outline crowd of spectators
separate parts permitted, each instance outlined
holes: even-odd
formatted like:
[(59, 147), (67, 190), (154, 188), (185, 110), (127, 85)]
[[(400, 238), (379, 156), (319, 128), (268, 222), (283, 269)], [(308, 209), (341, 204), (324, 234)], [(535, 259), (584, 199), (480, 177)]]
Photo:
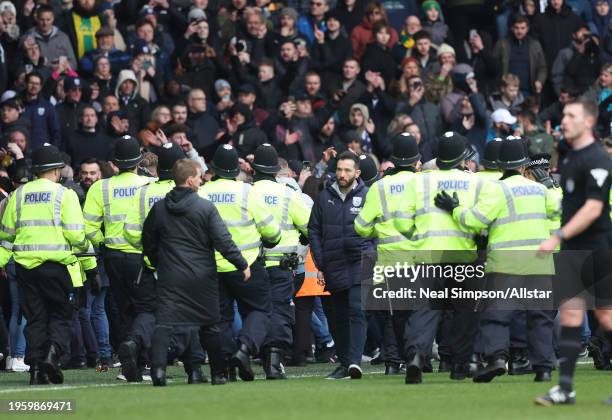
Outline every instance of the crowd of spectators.
[[(468, 0), (425, 1), (303, 0), (16, 0), (0, 1), (0, 188), (5, 194), (32, 177), (28, 169), (30, 152), (44, 143), (56, 144), (66, 155), (65, 179), (86, 192), (94, 170), (107, 177), (117, 170), (109, 162), (115, 141), (127, 134), (137, 137), (146, 151), (154, 153), (164, 142), (175, 142), (205, 170), (218, 145), (233, 143), (241, 156), (242, 178), (249, 179), (250, 161), (257, 146), (270, 142), (288, 163), (288, 171), (309, 189), (324, 173), (334, 155), (346, 149), (372, 156), (383, 171), (388, 165), (390, 136), (406, 130), (416, 136), (424, 164), (437, 156), (437, 138), (449, 129), (468, 137), (477, 163), (487, 141), (512, 134), (525, 137), (531, 152), (553, 154), (553, 164), (567, 149), (559, 129), (563, 104), (582, 95), (598, 103), (600, 114), (596, 136), (609, 137), (612, 105), (612, 69), (611, 2), (607, 0), (516, 0), (500, 1)], [(19, 337), (22, 319), (13, 299), (10, 327), (13, 358), (23, 357), (23, 344)], [(154, 176), (155, 154), (150, 154), (142, 166), (143, 173)], [(11, 297), (18, 292), (11, 285)]]

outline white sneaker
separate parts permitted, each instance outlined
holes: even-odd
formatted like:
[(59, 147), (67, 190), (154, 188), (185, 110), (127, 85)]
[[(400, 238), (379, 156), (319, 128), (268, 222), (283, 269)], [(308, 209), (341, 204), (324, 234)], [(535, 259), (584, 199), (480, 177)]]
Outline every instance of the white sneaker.
[(16, 372), (28, 372), (30, 367), (26, 364), (24, 362), (24, 358), (13, 358), (12, 361), (11, 367), (11, 371)]
[(121, 373), (117, 375), (116, 379), (119, 380), (123, 381), (127, 381), (126, 377)]
[(13, 371), (11, 370), (12, 364), (12, 358), (11, 356), (7, 356), (5, 360), (5, 370), (8, 372)]

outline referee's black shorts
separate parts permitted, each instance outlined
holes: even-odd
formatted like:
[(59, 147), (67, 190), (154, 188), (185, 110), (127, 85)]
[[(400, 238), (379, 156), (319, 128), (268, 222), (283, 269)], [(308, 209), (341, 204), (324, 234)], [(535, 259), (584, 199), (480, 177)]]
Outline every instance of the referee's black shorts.
[(556, 276), (555, 281), (555, 296), (559, 303), (572, 298), (580, 298), (584, 300), (588, 309), (612, 309), (612, 232), (603, 232), (579, 241), (567, 241), (562, 244), (561, 252), (555, 255)]

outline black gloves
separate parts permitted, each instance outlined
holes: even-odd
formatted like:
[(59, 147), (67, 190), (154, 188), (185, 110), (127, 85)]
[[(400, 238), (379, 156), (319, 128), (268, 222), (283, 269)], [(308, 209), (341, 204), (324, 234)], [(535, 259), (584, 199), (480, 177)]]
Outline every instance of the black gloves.
[(309, 244), (309, 240), (308, 239), (304, 234), (300, 233), (299, 241), (301, 245), (307, 246)]
[(97, 269), (93, 269), (86, 272), (87, 282), (88, 283), (92, 293), (94, 296), (98, 294), (100, 292), (101, 288), (101, 279)]
[(459, 201), (458, 196), (456, 192), (454, 192), (452, 197), (445, 191), (441, 191), (435, 196), (434, 202), (437, 207), (450, 213), (452, 213), (455, 208), (459, 206)]

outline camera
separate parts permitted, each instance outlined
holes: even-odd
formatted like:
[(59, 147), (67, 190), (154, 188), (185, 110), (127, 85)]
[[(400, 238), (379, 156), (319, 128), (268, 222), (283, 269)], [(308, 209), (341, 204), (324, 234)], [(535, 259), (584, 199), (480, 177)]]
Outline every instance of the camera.
[(152, 67), (152, 62), (150, 60), (146, 60), (142, 62), (142, 68), (143, 70), (147, 70)]

